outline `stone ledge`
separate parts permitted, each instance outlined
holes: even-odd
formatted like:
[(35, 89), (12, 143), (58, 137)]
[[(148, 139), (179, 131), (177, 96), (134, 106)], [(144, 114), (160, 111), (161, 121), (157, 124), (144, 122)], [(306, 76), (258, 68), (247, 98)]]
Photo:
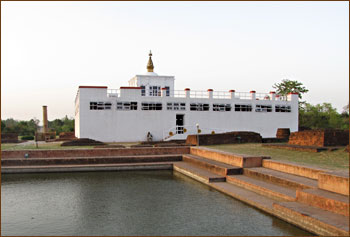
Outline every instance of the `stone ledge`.
[(140, 155), (152, 155), (175, 154), (187, 154), (191, 151), (189, 147), (184, 146), (182, 147), (174, 147), (138, 148), (116, 148), (86, 149), (75, 149), (37, 150), (25, 150), (5, 151), (1, 151), (1, 158), (24, 158), (24, 154), (29, 154), (29, 157), (38, 158), (63, 157), (85, 157), (108, 156), (117, 156)]
[(323, 173), (320, 173), (318, 177), (318, 187), (321, 189), (349, 196), (349, 174), (345, 172), (327, 172)]
[(203, 148), (191, 147), (190, 150), (190, 154), (202, 157), (220, 162), (230, 165), (235, 166), (248, 168), (251, 167), (261, 167), (262, 165), (262, 160), (264, 159), (268, 159), (271, 157), (257, 156), (252, 156), (239, 154), (235, 154), (227, 152), (220, 151), (208, 148)]
[(303, 166), (291, 163), (279, 161), (265, 159), (264, 161), (263, 159), (262, 165), (263, 167), (283, 172), (308, 178), (312, 179), (317, 180), (318, 178), (319, 173), (326, 172), (328, 172), (328, 170), (321, 169), (305, 166)]
[(340, 214), (345, 216), (349, 216), (349, 197), (347, 196), (319, 189), (305, 189), (303, 190), (297, 190), (296, 193), (297, 201), (311, 206), (320, 208), (324, 210), (330, 211), (334, 213)]
[(279, 203), (273, 203), (274, 214), (282, 219), (283, 219), (302, 228), (306, 229), (319, 235), (328, 236), (349, 236), (349, 218), (342, 215), (336, 214), (300, 203), (292, 202), (283, 202)]

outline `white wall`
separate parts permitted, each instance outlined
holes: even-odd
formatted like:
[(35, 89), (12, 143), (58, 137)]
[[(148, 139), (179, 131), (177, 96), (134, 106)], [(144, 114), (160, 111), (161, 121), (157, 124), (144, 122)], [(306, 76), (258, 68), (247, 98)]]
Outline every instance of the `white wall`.
[[(145, 141), (147, 132), (151, 132), (153, 136), (154, 140), (161, 140), (176, 126), (176, 114), (185, 114), (184, 121), (188, 131), (186, 134), (172, 137), (174, 139), (185, 139), (189, 133), (195, 133), (195, 124), (198, 123), (204, 134), (213, 130), (217, 132), (228, 131), (251, 131), (260, 133), (264, 137), (276, 137), (277, 128), (290, 128), (291, 132), (297, 131), (298, 127), (298, 95), (290, 95), (290, 101), (258, 100), (220, 99), (210, 99), (162, 97), (143, 97), (138, 89), (124, 90), (120, 97), (107, 97), (107, 89), (93, 88), (79, 88), (79, 113), (76, 117), (76, 136), (80, 138), (89, 138), (101, 141), (108, 142)], [(292, 112), (288, 113), (276, 112), (253, 112), (234, 112), (234, 103), (243, 103), (252, 104), (254, 109), (255, 104), (268, 104), (274, 106), (276, 104), (287, 105), (291, 105)], [(130, 111), (116, 110), (116, 101), (138, 101), (138, 107), (137, 111)], [(95, 101), (112, 102), (112, 110), (90, 110), (90, 101)], [(141, 102), (161, 102), (164, 108), (160, 111), (153, 110), (149, 111), (141, 110)], [(168, 111), (166, 107), (167, 102), (186, 102), (186, 111)], [(212, 111), (212, 103), (230, 103), (232, 107), (231, 111), (224, 112)], [(190, 111), (190, 103), (210, 103), (210, 111)]]

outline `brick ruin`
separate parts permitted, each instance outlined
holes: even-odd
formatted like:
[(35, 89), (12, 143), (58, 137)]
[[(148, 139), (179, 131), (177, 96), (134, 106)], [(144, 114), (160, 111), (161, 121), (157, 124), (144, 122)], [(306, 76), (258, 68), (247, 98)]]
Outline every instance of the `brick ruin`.
[(280, 139), (284, 139), (288, 140), (290, 135), (290, 129), (288, 128), (279, 128), (277, 129), (276, 138)]
[[(259, 133), (251, 132), (226, 132), (228, 133), (214, 134), (199, 134), (198, 136), (200, 145), (209, 145), (226, 144), (247, 143), (260, 143), (262, 142), (262, 138), (260, 134)], [(197, 144), (197, 135), (188, 135), (186, 142), (186, 144), (195, 145)]]
[(290, 133), (289, 140), (288, 144), (294, 145), (305, 146), (314, 146), (318, 147), (333, 146), (345, 146), (349, 144), (349, 131), (347, 130), (326, 129), (324, 130), (308, 130)]
[(16, 133), (1, 133), (1, 143), (17, 143), (19, 142), (18, 138), (18, 134)]

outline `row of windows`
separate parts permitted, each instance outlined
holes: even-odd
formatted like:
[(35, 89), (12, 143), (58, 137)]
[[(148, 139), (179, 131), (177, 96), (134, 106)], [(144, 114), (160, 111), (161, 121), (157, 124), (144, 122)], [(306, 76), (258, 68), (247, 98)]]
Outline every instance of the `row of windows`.
[(137, 102), (117, 102), (117, 106), (116, 109), (119, 110), (137, 110)]
[[(90, 102), (90, 110), (110, 110), (112, 106), (112, 102)], [(137, 110), (138, 102), (117, 102), (116, 109), (119, 110)], [(141, 110), (162, 110), (162, 103), (152, 102), (141, 102)], [(210, 105), (206, 103), (190, 103), (190, 111), (210, 111)], [(186, 103), (178, 103), (168, 102), (166, 106), (167, 110), (179, 110), (183, 111), (186, 110)], [(234, 111), (247, 112), (252, 112), (252, 104), (235, 104)], [(213, 104), (213, 111), (225, 112), (226, 111), (231, 111), (231, 104)], [(272, 112), (272, 105), (256, 105), (255, 112)], [(275, 107), (275, 112), (291, 112), (291, 106), (277, 105)]]
[(275, 111), (278, 112), (291, 112), (291, 106), (287, 106), (277, 105), (275, 107)]
[[(149, 96), (161, 96), (161, 87), (159, 86), (149, 86)], [(141, 87), (141, 96), (146, 96), (146, 88), (143, 84)], [(165, 87), (166, 92), (166, 96), (170, 96), (170, 87)]]
[(90, 102), (90, 110), (110, 110), (112, 105), (112, 103), (110, 102)]
[(186, 110), (186, 103), (174, 103), (168, 102), (167, 105), (167, 110)]
[(141, 105), (141, 109), (144, 110), (162, 110), (162, 103), (149, 103), (143, 102)]

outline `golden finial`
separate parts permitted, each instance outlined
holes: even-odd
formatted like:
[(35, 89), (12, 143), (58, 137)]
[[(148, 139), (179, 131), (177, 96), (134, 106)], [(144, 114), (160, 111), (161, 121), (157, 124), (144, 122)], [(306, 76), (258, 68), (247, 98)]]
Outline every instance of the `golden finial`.
[(151, 50), (150, 50), (148, 63), (147, 66), (147, 71), (149, 72), (153, 72), (154, 66), (152, 61), (152, 57), (151, 59), (152, 55)]

